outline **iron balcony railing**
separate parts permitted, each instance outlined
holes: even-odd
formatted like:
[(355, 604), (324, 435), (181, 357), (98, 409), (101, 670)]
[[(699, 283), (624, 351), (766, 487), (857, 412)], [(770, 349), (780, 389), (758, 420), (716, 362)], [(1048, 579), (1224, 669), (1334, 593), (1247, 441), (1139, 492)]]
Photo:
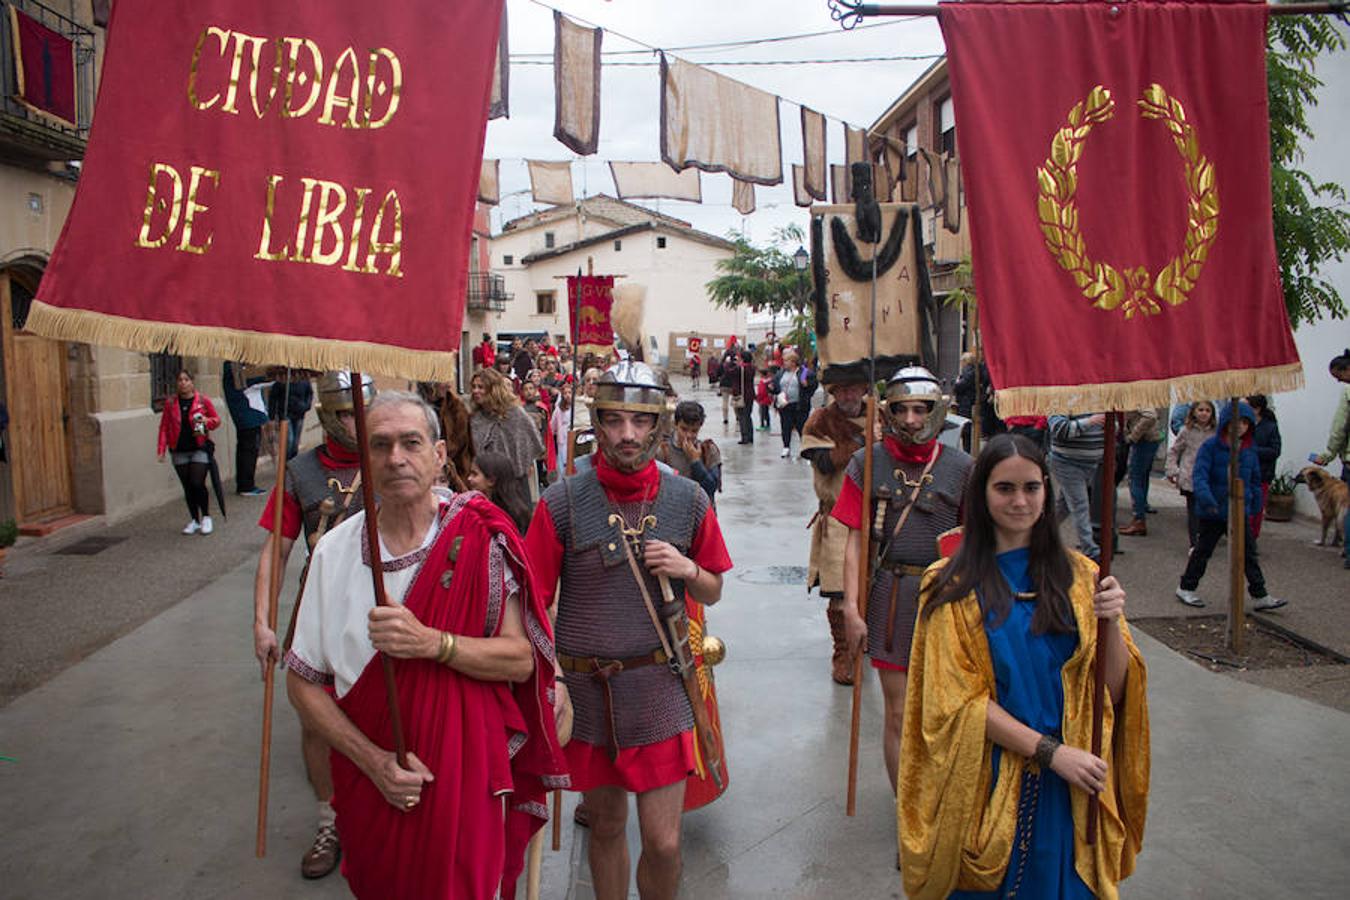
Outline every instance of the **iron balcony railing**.
[(513, 294), (506, 292), (503, 276), (489, 273), (470, 272), (467, 291), (467, 307), (471, 310), (478, 310), (500, 312), (505, 311), (505, 303), (513, 298)]

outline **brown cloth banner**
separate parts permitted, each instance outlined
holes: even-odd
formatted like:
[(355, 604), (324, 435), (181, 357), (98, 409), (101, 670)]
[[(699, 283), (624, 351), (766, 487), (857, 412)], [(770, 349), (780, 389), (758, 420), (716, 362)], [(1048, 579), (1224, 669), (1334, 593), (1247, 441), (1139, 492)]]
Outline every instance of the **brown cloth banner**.
[(508, 15), (506, 6), (503, 1), (499, 36), (493, 68), (489, 110), (489, 119), (509, 118), (509, 76)]
[(598, 147), (600, 120), (601, 50), (603, 29), (587, 27), (576, 24), (555, 9), (554, 16), (555, 31), (554, 70), (555, 110), (554, 137), (578, 155), (593, 155)]
[(756, 202), (754, 184), (737, 179), (733, 179), (732, 202), (732, 207), (742, 215), (749, 215), (756, 210)]
[(826, 197), (828, 172), (827, 157), (827, 132), (825, 115), (802, 106), (800, 110), (803, 150), (803, 187), (812, 198), (824, 201)]
[(810, 207), (813, 202), (813, 196), (805, 186), (805, 171), (802, 165), (792, 164), (794, 204), (800, 207)]
[(710, 172), (726, 172), (738, 179), (764, 185), (782, 184), (783, 175), (778, 97), (703, 67), (661, 54), (661, 81), (660, 142), (662, 159), (678, 171), (691, 166)]
[(108, 33), (97, 112), (74, 204), (30, 312), (27, 327), (52, 338), (322, 370), (347, 368), (423, 380), (449, 380), (453, 375), (466, 295), (467, 264), (502, 0), (473, 4), (393, 4), (374, 15), (365, 0), (294, 4), (255, 0), (116, 0)]
[(901, 366), (916, 363), (935, 365), (935, 314), (922, 245), (922, 226), (918, 206), (907, 204), (881, 204), (883, 235), (878, 246), (858, 243), (854, 205), (815, 205), (810, 212), (816, 325), (823, 383), (863, 378), (867, 375), (872, 336), (872, 259), (876, 257), (876, 371), (878, 379), (885, 379)]

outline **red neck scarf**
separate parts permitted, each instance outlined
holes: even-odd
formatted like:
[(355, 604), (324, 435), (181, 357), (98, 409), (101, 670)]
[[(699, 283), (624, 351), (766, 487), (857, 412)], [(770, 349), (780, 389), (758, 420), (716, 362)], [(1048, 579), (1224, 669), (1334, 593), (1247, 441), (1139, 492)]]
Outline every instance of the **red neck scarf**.
[(659, 487), (660, 475), (654, 460), (648, 462), (644, 468), (634, 473), (625, 473), (612, 466), (602, 452), (598, 451), (593, 456), (596, 474), (602, 486), (611, 500), (618, 503), (641, 502), (649, 500), (655, 496)]
[(344, 469), (356, 467), (360, 464), (360, 455), (358, 451), (349, 449), (341, 445), (331, 435), (326, 435), (324, 444), (319, 451), (319, 459), (326, 467), (336, 469)]
[(886, 448), (892, 457), (898, 461), (916, 464), (926, 464), (932, 456), (936, 438), (921, 444), (902, 443), (899, 439), (892, 435), (886, 435), (884, 441)]

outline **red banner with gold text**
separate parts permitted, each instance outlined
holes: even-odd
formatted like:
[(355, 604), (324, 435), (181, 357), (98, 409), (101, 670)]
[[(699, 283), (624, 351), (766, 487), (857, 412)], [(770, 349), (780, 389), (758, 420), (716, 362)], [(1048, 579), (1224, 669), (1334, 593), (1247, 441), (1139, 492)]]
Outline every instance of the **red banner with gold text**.
[(1265, 64), (1265, 6), (1246, 3), (943, 3), (941, 12), (969, 211), (975, 286), (989, 367), (1002, 415), (1164, 406), (1172, 395), (1188, 400), (1289, 390), (1302, 384), (1302, 373), (1282, 298), (1272, 227)]
[(614, 340), (611, 318), (614, 276), (569, 276), (567, 280), (568, 292), (569, 314), (574, 329), (575, 351), (580, 357), (586, 354), (606, 355), (612, 351)]
[(502, 2), (373, 4), (359, 0), (120, 0), (113, 6), (96, 115), (77, 195), (28, 320), (28, 327), (52, 337), (316, 369), (353, 368), (403, 377), (446, 380), (452, 375), (465, 301), (466, 268)]

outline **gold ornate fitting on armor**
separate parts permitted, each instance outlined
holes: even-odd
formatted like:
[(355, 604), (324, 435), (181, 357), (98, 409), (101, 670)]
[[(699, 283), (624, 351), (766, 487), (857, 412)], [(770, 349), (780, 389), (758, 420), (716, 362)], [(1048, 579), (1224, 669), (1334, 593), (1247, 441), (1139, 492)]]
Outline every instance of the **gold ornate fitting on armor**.
[(1183, 104), (1155, 82), (1146, 88), (1138, 104), (1142, 118), (1159, 120), (1166, 126), (1181, 157), (1187, 194), (1187, 225), (1182, 250), (1154, 276), (1143, 266), (1119, 270), (1109, 263), (1092, 260), (1079, 227), (1076, 193), (1078, 185), (1077, 166), (1091, 128), (1112, 118), (1116, 106), (1109, 89), (1097, 84), (1085, 99), (1070, 110), (1065, 127), (1059, 129), (1052, 140), (1050, 155), (1036, 172), (1039, 185), (1038, 216), (1047, 249), (1095, 308), (1106, 310), (1122, 309), (1125, 317), (1158, 315), (1162, 310), (1159, 300), (1173, 307), (1186, 302), (1200, 276), (1218, 231), (1219, 200), (1214, 167), (1200, 151), (1195, 126), (1187, 122)]

